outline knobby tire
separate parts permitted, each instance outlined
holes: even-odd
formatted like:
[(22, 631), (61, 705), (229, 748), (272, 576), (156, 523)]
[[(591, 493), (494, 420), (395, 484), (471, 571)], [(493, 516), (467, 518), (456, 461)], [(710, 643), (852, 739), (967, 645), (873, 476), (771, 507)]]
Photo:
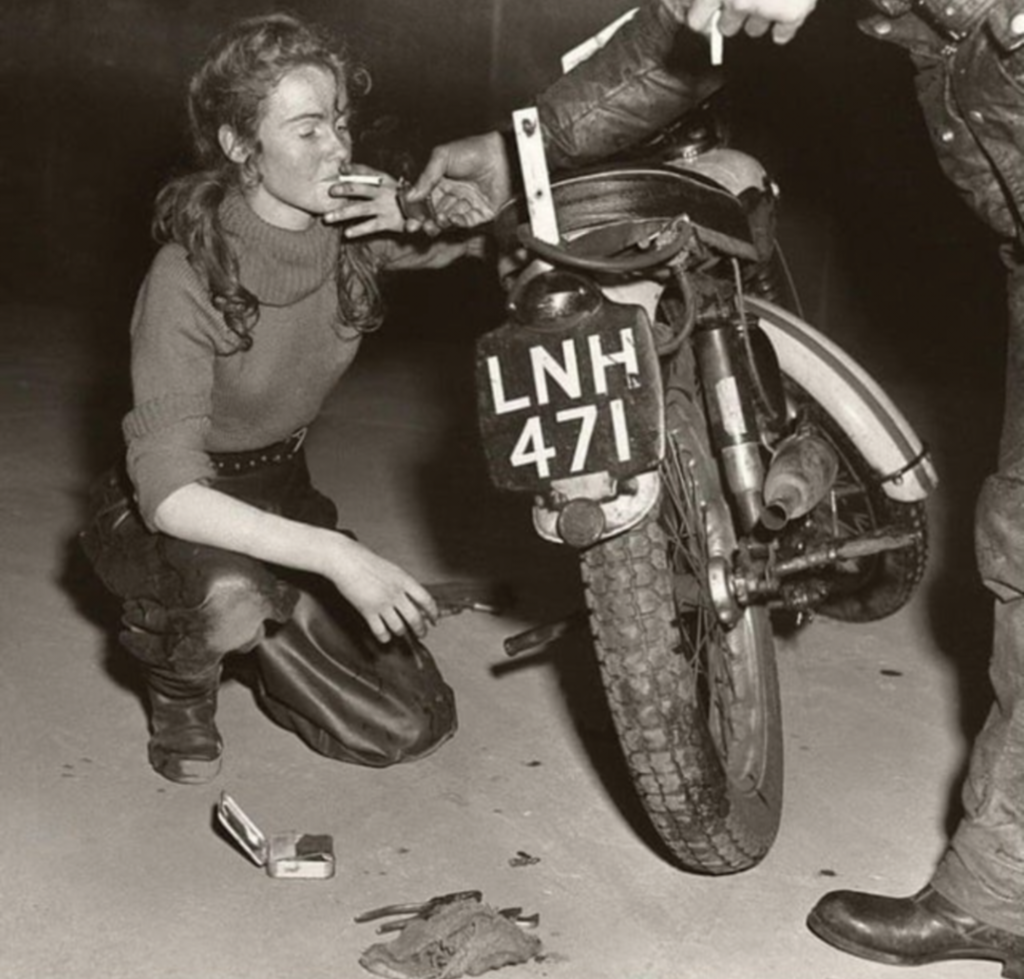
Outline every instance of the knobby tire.
[[(662, 471), (662, 506), (635, 528), (584, 551), (581, 561), (593, 637), (610, 709), (636, 790), (657, 833), (675, 863), (695, 873), (726, 874), (748, 869), (762, 860), (777, 835), (782, 805), (783, 760), (781, 713), (773, 636), (765, 608), (746, 608), (738, 624), (728, 631), (715, 617), (700, 570), (711, 541), (728, 546), (734, 533), (707, 441), (702, 412), (684, 393), (669, 391), (666, 408), (670, 449)], [(692, 512), (680, 515), (679, 501)], [(680, 534), (681, 520), (689, 529)]]

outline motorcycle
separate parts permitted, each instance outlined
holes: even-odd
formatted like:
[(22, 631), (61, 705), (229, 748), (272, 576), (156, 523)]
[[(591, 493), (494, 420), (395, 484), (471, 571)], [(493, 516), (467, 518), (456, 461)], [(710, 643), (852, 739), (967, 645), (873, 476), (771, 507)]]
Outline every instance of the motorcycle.
[[(533, 526), (542, 539), (578, 550), (592, 640), (618, 738), (635, 787), (657, 834), (681, 869), (726, 875), (753, 867), (767, 855), (779, 829), (783, 791), (783, 741), (774, 629), (817, 614), (855, 623), (891, 616), (909, 600), (925, 571), (928, 543), (925, 500), (938, 481), (927, 451), (905, 418), (870, 375), (825, 334), (803, 320), (775, 235), (778, 192), (758, 160), (715, 139), (704, 119), (680, 126), (636, 158), (557, 178), (549, 186), (559, 234), (540, 236), (531, 194), (507, 204), (494, 221), (500, 249), (519, 266), (508, 278), (507, 322), (479, 338), (475, 360), (479, 426), (491, 480), (500, 489), (533, 496)], [(509, 654), (538, 649), (565, 630), (565, 623), (540, 627), (505, 642)]]

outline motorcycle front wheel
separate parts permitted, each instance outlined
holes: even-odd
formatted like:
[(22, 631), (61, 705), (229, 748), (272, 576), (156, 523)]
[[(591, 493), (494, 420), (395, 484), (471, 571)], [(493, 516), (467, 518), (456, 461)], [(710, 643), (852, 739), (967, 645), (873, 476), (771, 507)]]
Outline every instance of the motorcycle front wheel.
[(773, 636), (767, 610), (748, 606), (734, 625), (727, 627), (715, 612), (708, 584), (709, 561), (715, 556), (730, 556), (736, 548), (735, 531), (710, 450), (702, 410), (682, 391), (670, 389), (665, 399), (669, 447), (661, 471), (661, 506), (635, 528), (584, 551), (581, 562), (592, 632), (607, 697), (625, 759), (646, 812), (674, 862), (686, 870), (718, 875), (743, 871), (762, 861), (778, 833), (783, 793), (782, 723)]

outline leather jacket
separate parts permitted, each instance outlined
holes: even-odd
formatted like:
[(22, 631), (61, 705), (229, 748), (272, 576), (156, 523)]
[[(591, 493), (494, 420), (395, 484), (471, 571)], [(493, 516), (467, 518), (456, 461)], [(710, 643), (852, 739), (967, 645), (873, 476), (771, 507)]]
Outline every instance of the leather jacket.
[(612, 36), (606, 45), (575, 69), (562, 77), (539, 96), (536, 103), (544, 132), (548, 163), (552, 170), (585, 165), (607, 157), (648, 137), (715, 92), (724, 83), (720, 69), (711, 68), (707, 40), (682, 28), (690, 0), (650, 0)]
[[(1024, 219), (1024, 0), (873, 0), (879, 12), (867, 17), (858, 25), (870, 35), (907, 47), (917, 69), (917, 92), (939, 162), (973, 209), (1001, 236), (1018, 238)], [(683, 27), (690, 0), (649, 0), (596, 54), (548, 88), (537, 100), (551, 169), (585, 165), (608, 156), (651, 135), (714, 92), (723, 82), (721, 71), (710, 66), (708, 41)]]
[(870, 35), (906, 47), (915, 65), (917, 94), (939, 163), (973, 210), (1003, 238), (1020, 240), (1024, 211), (1024, 0), (920, 0), (913, 4), (905, 0), (875, 0), (881, 12), (860, 22), (860, 28)]

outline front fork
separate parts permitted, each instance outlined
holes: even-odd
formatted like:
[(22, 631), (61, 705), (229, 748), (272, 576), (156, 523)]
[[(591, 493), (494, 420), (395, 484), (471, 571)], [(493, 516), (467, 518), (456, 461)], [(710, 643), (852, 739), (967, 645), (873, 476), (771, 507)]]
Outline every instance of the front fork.
[(750, 533), (758, 524), (763, 508), (762, 492), (765, 474), (757, 408), (745, 376), (750, 372), (743, 370), (742, 351), (738, 349), (736, 328), (729, 323), (699, 328), (694, 333), (694, 346), (707, 414), (711, 443), (722, 464), (723, 475), (736, 505), (736, 514), (743, 533)]

